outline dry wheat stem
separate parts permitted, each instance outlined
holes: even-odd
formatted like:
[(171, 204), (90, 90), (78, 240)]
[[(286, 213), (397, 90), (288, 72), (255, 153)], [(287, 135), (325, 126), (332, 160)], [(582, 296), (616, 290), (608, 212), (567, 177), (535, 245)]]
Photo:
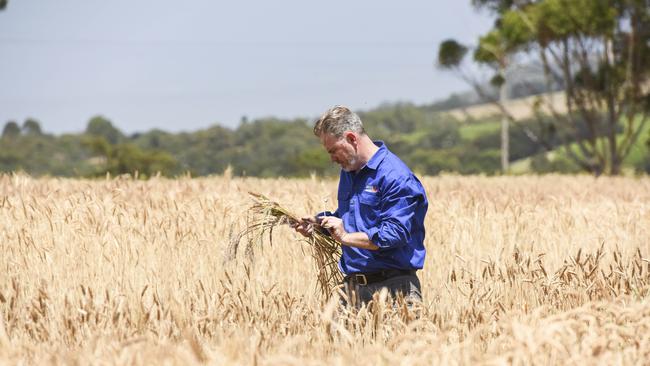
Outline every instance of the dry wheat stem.
[[(238, 241), (245, 237), (250, 237), (248, 244), (256, 242), (261, 243), (264, 236), (268, 232), (269, 243), (273, 243), (273, 229), (280, 225), (291, 224), (301, 221), (299, 217), (278, 203), (259, 193), (248, 192), (254, 202), (248, 210), (247, 227), (231, 242), (232, 246), (238, 247)], [(325, 301), (329, 300), (334, 293), (336, 288), (341, 284), (343, 277), (338, 267), (338, 260), (341, 254), (341, 244), (328, 235), (324, 233), (322, 228), (316, 226), (310, 237), (300, 241), (308, 243), (317, 273), (317, 282), (319, 290)]]

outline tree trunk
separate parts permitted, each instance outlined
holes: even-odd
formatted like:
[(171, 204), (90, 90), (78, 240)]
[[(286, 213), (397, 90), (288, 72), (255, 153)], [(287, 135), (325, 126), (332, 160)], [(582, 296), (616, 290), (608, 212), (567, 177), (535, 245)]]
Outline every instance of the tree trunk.
[[(507, 116), (503, 114), (501, 124), (501, 168), (503, 174), (507, 174), (509, 170), (509, 121)], [(503, 106), (508, 99), (507, 81), (504, 76), (504, 80), (500, 87), (500, 102)], [(502, 68), (501, 75), (505, 76), (505, 70), (506, 69)]]

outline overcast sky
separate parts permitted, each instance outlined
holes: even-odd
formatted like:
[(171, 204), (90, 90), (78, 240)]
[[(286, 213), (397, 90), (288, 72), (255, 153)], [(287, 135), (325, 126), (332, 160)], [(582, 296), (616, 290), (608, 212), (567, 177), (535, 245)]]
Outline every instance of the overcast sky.
[(91, 116), (104, 115), (123, 131), (129, 133), (157, 128), (173, 132), (192, 131), (215, 124), (236, 127), (244, 114), (250, 119), (267, 116), (313, 118), (332, 105), (343, 104), (358, 110), (370, 109), (384, 102), (428, 103), (469, 88), (451, 74), (435, 69), (434, 64), (438, 43), (452, 37), (471, 44), (490, 27), (492, 20), (488, 14), (475, 12), (469, 0), (425, 1), (332, 0), (320, 2), (289, 0), (262, 1), (158, 0), (9, 0), (7, 8), (0, 12), (0, 126), (10, 119), (22, 123), (28, 116), (37, 119), (46, 132), (82, 132)]

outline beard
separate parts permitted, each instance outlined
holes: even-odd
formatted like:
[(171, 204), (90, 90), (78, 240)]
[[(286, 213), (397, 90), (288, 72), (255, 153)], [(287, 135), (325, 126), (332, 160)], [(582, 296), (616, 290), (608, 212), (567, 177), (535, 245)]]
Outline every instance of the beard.
[(357, 166), (358, 158), (355, 156), (350, 156), (344, 163), (340, 164), (342, 169), (347, 172), (352, 172), (358, 170), (354, 168)]

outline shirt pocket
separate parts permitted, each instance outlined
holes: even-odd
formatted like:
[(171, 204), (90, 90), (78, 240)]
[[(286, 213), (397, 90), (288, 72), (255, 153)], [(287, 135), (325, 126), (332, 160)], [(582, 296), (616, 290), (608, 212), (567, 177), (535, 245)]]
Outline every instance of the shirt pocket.
[(359, 196), (359, 213), (366, 226), (370, 227), (378, 225), (378, 220), (380, 216), (380, 202), (381, 200), (378, 194), (374, 193), (366, 192), (362, 192)]
[(359, 202), (367, 206), (374, 207), (379, 205), (380, 201), (380, 197), (375, 193), (364, 192), (359, 195)]

